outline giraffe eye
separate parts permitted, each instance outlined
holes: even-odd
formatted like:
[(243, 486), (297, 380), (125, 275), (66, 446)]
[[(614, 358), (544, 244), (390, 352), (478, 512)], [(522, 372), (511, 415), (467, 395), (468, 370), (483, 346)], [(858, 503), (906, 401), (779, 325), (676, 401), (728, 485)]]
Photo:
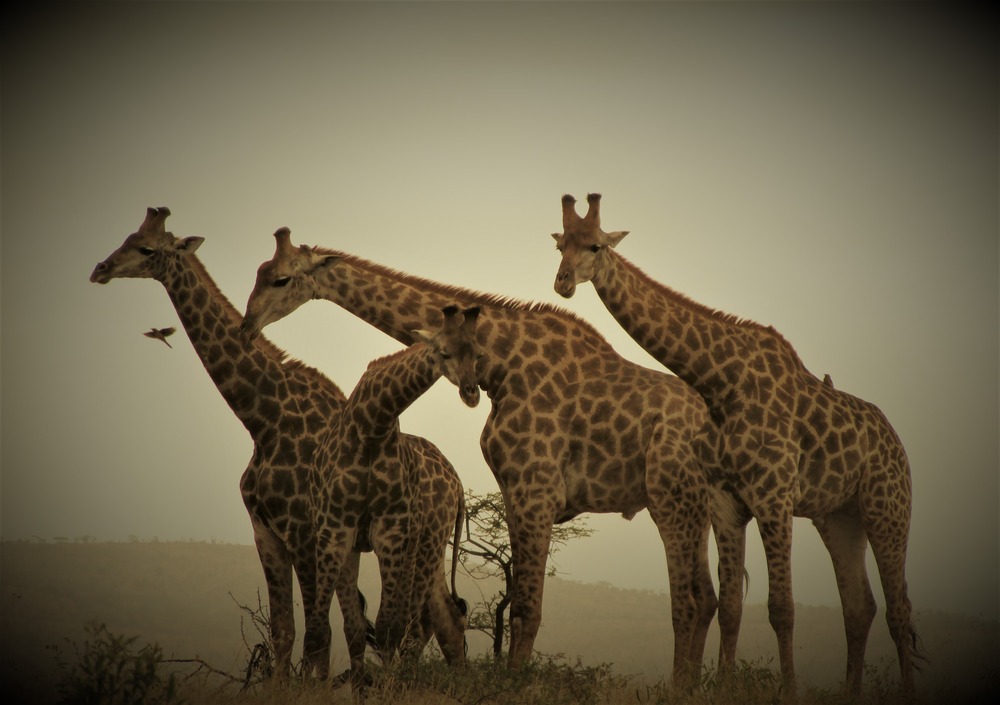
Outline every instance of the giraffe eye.
[(142, 246), (137, 249), (142, 255), (147, 256), (151, 256), (155, 251), (154, 249), (149, 247)]
[(600, 245), (596, 244), (594, 244), (589, 248), (591, 252), (596, 254), (597, 253), (602, 249)]
[(290, 281), (292, 277), (281, 277), (276, 279), (272, 283), (272, 287), (278, 288), (286, 286)]

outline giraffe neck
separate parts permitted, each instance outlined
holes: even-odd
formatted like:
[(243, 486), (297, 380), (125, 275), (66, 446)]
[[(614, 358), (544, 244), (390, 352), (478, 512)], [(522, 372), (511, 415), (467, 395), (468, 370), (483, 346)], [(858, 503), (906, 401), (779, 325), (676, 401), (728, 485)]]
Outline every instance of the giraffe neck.
[[(271, 426), (288, 403), (287, 399), (290, 368), (298, 363), (286, 362), (284, 353), (264, 339), (251, 346), (244, 346), (238, 334), (242, 316), (221, 292), (195, 254), (176, 259), (160, 280), (175, 307), (182, 325), (210, 377), (231, 409), (255, 440)], [(333, 383), (328, 383), (335, 395), (343, 396)]]
[(364, 436), (382, 437), (388, 434), (396, 425), (398, 418), (410, 405), (433, 385), (441, 375), (440, 370), (434, 359), (434, 353), (428, 345), (418, 344), (391, 355), (372, 362), (348, 398), (345, 411)]
[(344, 257), (324, 275), (318, 275), (314, 281), (316, 298), (324, 298), (338, 305), (409, 347), (416, 341), (411, 331), (438, 326), (443, 319), (440, 309), (451, 304), (464, 304), (476, 295), (471, 292), (419, 279), (351, 255), (335, 253)]
[(776, 335), (773, 330), (708, 308), (653, 280), (613, 250), (605, 249), (602, 255), (606, 260), (592, 279), (597, 294), (608, 310), (631, 337), (652, 356), (699, 392), (711, 408), (718, 408), (744, 377), (747, 370), (747, 360), (762, 348), (773, 344)]
[(575, 364), (573, 360), (592, 352), (614, 355), (614, 350), (594, 329), (565, 310), (543, 304), (526, 304), (502, 297), (451, 286), (416, 277), (344, 253), (334, 253), (342, 257), (327, 273), (315, 279), (314, 298), (326, 298), (408, 346), (414, 342), (413, 330), (438, 327), (444, 318), (440, 310), (447, 305), (480, 306), (482, 310), (477, 325), (477, 341), (485, 354), (480, 373), (480, 385), (495, 402), (500, 395), (511, 393), (528, 397), (535, 391), (509, 384), (512, 375), (525, 374), (529, 380), (561, 366)]

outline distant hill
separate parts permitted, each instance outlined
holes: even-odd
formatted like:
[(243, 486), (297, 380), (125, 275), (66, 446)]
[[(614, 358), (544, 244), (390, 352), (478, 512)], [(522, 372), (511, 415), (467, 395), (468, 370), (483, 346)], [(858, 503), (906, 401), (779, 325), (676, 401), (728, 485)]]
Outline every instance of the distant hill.
[[(44, 702), (52, 696), (57, 653), (70, 660), (74, 643), (82, 643), (87, 622), (105, 623), (112, 633), (138, 637), (137, 644), (158, 643), (167, 657), (201, 658), (219, 670), (239, 674), (248, 659), (240, 623), (253, 632), (241, 606), (267, 605), (262, 572), (253, 546), (189, 542), (61, 543), (1, 542), (0, 547), (0, 672), (3, 695), (19, 697), (21, 702)], [(535, 648), (544, 653), (579, 657), (584, 664), (611, 663), (618, 672), (640, 676), (651, 683), (667, 677), (672, 650), (668, 594), (620, 589), (606, 584), (588, 584), (548, 577), (544, 599), (543, 623)], [(938, 687), (954, 684), (995, 683), (1000, 675), (1000, 624), (966, 616), (917, 610), (915, 622), (930, 660), (919, 682)], [(796, 657), (800, 680), (813, 686), (835, 688), (842, 678), (847, 652), (839, 608), (796, 606)], [(764, 605), (746, 605), (738, 657), (777, 665), (773, 636)], [(896, 677), (895, 652), (881, 611), (869, 641), (868, 662), (890, 680)], [(362, 562), (362, 588), (369, 597), (371, 617), (377, 609), (379, 584), (375, 560), (367, 555)], [(460, 593), (473, 604), (498, 588), (464, 577), (459, 584)], [(334, 648), (339, 668), (346, 668), (345, 646), (337, 609), (333, 609)], [(715, 661), (718, 647), (718, 628), (713, 624), (705, 662)], [(485, 635), (469, 634), (470, 651), (485, 652), (489, 645)], [(302, 614), (299, 599), (296, 618), (301, 632)]]

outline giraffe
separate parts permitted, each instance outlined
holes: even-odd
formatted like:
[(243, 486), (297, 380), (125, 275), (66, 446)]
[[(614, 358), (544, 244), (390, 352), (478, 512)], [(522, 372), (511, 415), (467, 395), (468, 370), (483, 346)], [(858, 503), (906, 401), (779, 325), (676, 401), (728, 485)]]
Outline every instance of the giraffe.
[(733, 503), (716, 533), (720, 557), (720, 666), (732, 668), (742, 611), (738, 577), (744, 562), (745, 528), (752, 516), (757, 520), (765, 550), (769, 582), (769, 619), (777, 637), (780, 665), (790, 698), (795, 698), (792, 640), (794, 619), (790, 557), (793, 516), (811, 518), (831, 556), (842, 603), (848, 648), (845, 690), (853, 696), (860, 696), (866, 643), (876, 609), (865, 566), (866, 543), (871, 543), (886, 598), (888, 625), (897, 649), (903, 691), (913, 693), (914, 657), (919, 657), (904, 573), (911, 511), (910, 469), (902, 443), (883, 413), (875, 405), (834, 388), (829, 374), (822, 381), (808, 371), (791, 345), (774, 329), (708, 308), (651, 279), (614, 250), (628, 231), (604, 232), (600, 224), (600, 194), (589, 194), (587, 215), (579, 217), (573, 196), (562, 197), (563, 232), (553, 234), (562, 257), (553, 288), (568, 299), (580, 283), (590, 281), (609, 312), (642, 347), (701, 394), (721, 430), (723, 468), (730, 468), (722, 480)]
[(628, 519), (647, 507), (663, 542), (668, 571), (674, 640), (673, 675), (681, 683), (700, 669), (708, 628), (718, 604), (708, 564), (709, 500), (705, 466), (714, 462), (714, 427), (700, 398), (676, 377), (626, 361), (588, 324), (566, 311), (546, 304), (530, 304), (419, 279), (341, 252), (291, 245), (287, 231), (278, 231), (274, 257), (260, 265), (244, 318), (244, 329), (249, 337), (313, 298), (326, 298), (408, 346), (414, 339), (410, 331), (440, 322), (442, 305), (480, 306), (476, 336), (482, 355), (477, 369), (480, 386), (491, 400), (491, 409), (480, 439), (480, 447), (504, 498), (511, 539), (514, 573), (509, 664), (517, 668), (530, 658), (540, 623), (545, 567), (552, 527), (585, 512), (620, 513)]
[[(430, 590), (436, 576), (443, 576), (440, 547), (448, 541), (450, 525), (457, 548), (464, 514), (437, 500), (464, 491), (455, 476), (433, 478), (435, 492), (416, 492), (424, 482), (425, 468), (411, 445), (400, 442), (399, 416), (443, 375), (459, 387), (461, 399), (470, 407), (477, 405), (475, 326), (478, 309), (444, 308), (442, 328), (434, 332), (416, 331), (421, 343), (371, 363), (347, 399), (341, 415), (322, 440), (316, 455), (316, 481), (313, 486), (313, 518), (317, 539), (317, 601), (321, 610), (328, 610), (335, 590), (340, 593), (351, 587), (341, 581), (347, 571), (340, 570), (360, 536), (367, 533), (378, 557), (382, 579), (382, 604), (375, 627), (383, 661), (387, 662), (402, 649), (407, 632), (418, 636), (412, 641), (422, 647), (425, 640), (418, 620), (421, 606), (429, 603), (432, 613), (441, 613), (437, 624), (463, 624), (464, 606), (457, 597), (454, 585), (457, 551), (453, 551), (451, 599)], [(351, 682), (357, 689), (364, 680), (365, 627), (356, 610), (343, 610), (351, 662)], [(436, 634), (447, 661), (458, 664), (464, 660), (464, 629), (456, 629), (450, 635)], [(439, 521), (425, 520), (439, 514)]]
[[(319, 371), (289, 357), (262, 336), (251, 346), (245, 346), (238, 333), (243, 317), (222, 294), (195, 253), (205, 239), (200, 237), (177, 238), (164, 228), (169, 208), (149, 208), (141, 227), (93, 270), (89, 280), (103, 285), (116, 278), (150, 278), (162, 283), (194, 348), (213, 382), (253, 440), (254, 451), (240, 482), (241, 494), (249, 516), (267, 587), (275, 677), (288, 677), (295, 634), (293, 603), (293, 573), (298, 578), (305, 612), (304, 652), (308, 666), (324, 673), (329, 664), (330, 632), (328, 613), (316, 611), (316, 544), (310, 511), (310, 476), (313, 458), (321, 437), (339, 416), (345, 399), (341, 389)], [(438, 492), (441, 504), (459, 510), (464, 500), (460, 482), (453, 468), (435, 445), (420, 437), (407, 435), (404, 442), (422, 456), (427, 478), (419, 494)], [(357, 587), (360, 553), (352, 550), (344, 566), (343, 583), (352, 585), (358, 599), (338, 595), (344, 602), (353, 603), (363, 619), (362, 596)], [(437, 623), (440, 614), (430, 621), (445, 634), (449, 627)]]

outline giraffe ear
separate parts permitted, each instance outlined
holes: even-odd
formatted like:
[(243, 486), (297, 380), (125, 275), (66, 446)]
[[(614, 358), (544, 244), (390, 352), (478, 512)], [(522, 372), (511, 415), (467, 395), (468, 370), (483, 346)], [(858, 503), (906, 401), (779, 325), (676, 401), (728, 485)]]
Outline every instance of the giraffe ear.
[(185, 255), (193, 254), (201, 245), (204, 241), (204, 238), (199, 236), (189, 236), (176, 241), (175, 246), (175, 250), (179, 253)]
[(627, 235), (628, 235), (630, 231), (616, 231), (604, 234), (605, 244), (613, 248)]
[(341, 255), (329, 254), (312, 253), (310, 259), (310, 273), (322, 271), (332, 267), (343, 258)]
[(560, 244), (563, 238), (563, 233), (552, 233), (551, 235), (558, 245)]
[(465, 309), (463, 312), (463, 323), (468, 324), (474, 324), (478, 318), (478, 317), (481, 312), (481, 307), (477, 306), (473, 306)]
[(415, 343), (421, 342), (430, 343), (433, 338), (433, 333), (429, 331), (422, 329), (411, 330), (411, 334), (414, 339)]

